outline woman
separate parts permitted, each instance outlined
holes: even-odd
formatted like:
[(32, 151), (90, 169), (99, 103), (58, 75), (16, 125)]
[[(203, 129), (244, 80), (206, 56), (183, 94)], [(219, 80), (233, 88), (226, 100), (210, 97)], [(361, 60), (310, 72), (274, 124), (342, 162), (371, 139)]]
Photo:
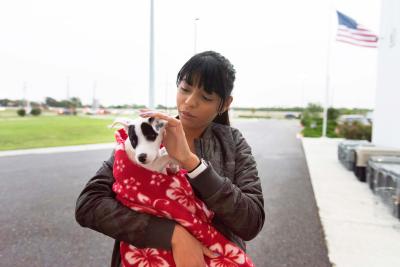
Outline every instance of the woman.
[[(231, 63), (224, 56), (212, 51), (207, 51), (194, 56), (182, 67), (177, 77), (177, 106), (179, 114), (177, 119), (155, 111), (142, 110), (141, 116), (161, 118), (168, 121), (163, 143), (169, 155), (177, 160), (182, 168), (188, 170), (188, 179), (196, 194), (215, 214), (212, 224), (227, 238), (245, 250), (244, 240), (251, 240), (261, 231), (265, 218), (262, 190), (255, 161), (251, 153), (251, 149), (239, 131), (230, 126), (228, 110), (233, 99), (231, 95), (235, 78), (235, 71)], [(140, 248), (148, 247), (172, 250), (175, 262), (178, 267), (186, 266), (190, 267), (205, 266), (204, 256), (213, 257), (212, 253), (180, 225), (173, 221), (134, 211), (124, 206), (115, 200), (112, 188), (114, 181), (112, 171), (114, 158), (112, 153), (110, 159), (106, 161), (84, 188), (77, 201), (76, 208), (76, 219), (81, 226), (90, 228), (114, 238), (115, 242), (111, 266), (120, 266), (119, 241), (124, 241)]]

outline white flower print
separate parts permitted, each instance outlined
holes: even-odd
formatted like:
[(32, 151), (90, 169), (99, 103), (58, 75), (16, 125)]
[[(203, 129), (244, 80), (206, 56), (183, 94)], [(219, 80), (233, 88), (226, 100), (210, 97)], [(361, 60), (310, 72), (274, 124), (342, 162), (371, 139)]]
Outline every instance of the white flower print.
[(117, 160), (116, 163), (116, 169), (120, 172), (122, 172), (124, 170), (125, 166), (125, 165), (122, 159), (121, 160)]
[(155, 210), (157, 210), (159, 214), (162, 214), (162, 216), (169, 219), (173, 219), (173, 217), (170, 212), (169, 212), (164, 208), (169, 205), (170, 205), (170, 201), (169, 201), (165, 199), (155, 199), (153, 202), (153, 206)]
[(160, 186), (164, 181), (165, 183), (166, 179), (163, 175), (159, 174), (158, 175), (154, 174), (151, 176), (150, 185), (155, 185)]
[(168, 267), (170, 266), (161, 256), (160, 258), (159, 252), (155, 249), (148, 248), (142, 249), (137, 249), (135, 248), (132, 252), (128, 252), (125, 254), (125, 258), (128, 262), (129, 264), (141, 267)]
[(217, 235), (217, 231), (212, 227), (209, 225), (208, 224), (208, 229), (207, 234), (213, 238)]
[(239, 248), (235, 247), (231, 244), (226, 244), (224, 248), (218, 243), (217, 243), (208, 248), (211, 249), (209, 250), (215, 251), (221, 255), (223, 257), (214, 258), (210, 260), (210, 267), (234, 267), (239, 265), (237, 264), (244, 264), (245, 262), (245, 256), (244, 254)]
[(122, 186), (117, 183), (114, 183), (113, 186), (113, 191), (119, 194), (119, 192), (120, 194), (122, 190)]
[(179, 180), (175, 178), (172, 179), (175, 181), (170, 184), (170, 188), (166, 192), (167, 197), (173, 200), (176, 200), (179, 204), (183, 205), (186, 209), (192, 213), (195, 213), (195, 202), (192, 193), (185, 190), (181, 185)]
[(138, 193), (137, 196), (138, 201), (143, 204), (147, 204), (148, 206), (152, 206), (151, 203), (150, 198), (147, 196), (141, 193)]

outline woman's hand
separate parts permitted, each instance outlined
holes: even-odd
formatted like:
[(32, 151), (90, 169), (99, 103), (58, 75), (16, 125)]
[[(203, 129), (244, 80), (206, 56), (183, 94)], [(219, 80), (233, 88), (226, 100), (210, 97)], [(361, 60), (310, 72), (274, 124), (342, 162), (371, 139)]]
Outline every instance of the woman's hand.
[(205, 255), (210, 258), (214, 258), (218, 256), (212, 252), (212, 251), (205, 247), (185, 229), (185, 228), (178, 224), (176, 224), (173, 234), (172, 239), (172, 251), (174, 260), (177, 267), (205, 267), (206, 263), (204, 258), (204, 254)]
[(180, 120), (163, 113), (146, 109), (141, 109), (140, 117), (152, 117), (165, 120), (167, 121), (163, 139), (163, 143), (169, 155), (173, 158), (178, 161), (181, 166), (182, 167), (188, 170), (190, 170), (196, 167), (200, 161), (196, 155), (192, 153), (189, 146)]

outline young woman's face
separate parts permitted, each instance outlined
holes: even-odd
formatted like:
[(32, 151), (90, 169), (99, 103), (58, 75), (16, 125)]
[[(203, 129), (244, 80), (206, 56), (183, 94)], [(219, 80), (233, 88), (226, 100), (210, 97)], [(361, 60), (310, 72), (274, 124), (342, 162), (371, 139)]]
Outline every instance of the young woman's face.
[(209, 94), (204, 90), (195, 86), (190, 85), (183, 80), (178, 84), (177, 99), (177, 105), (180, 119), (184, 127), (193, 128), (199, 128), (207, 126), (211, 122), (213, 121), (217, 114), (221, 99), (220, 96), (215, 93)]

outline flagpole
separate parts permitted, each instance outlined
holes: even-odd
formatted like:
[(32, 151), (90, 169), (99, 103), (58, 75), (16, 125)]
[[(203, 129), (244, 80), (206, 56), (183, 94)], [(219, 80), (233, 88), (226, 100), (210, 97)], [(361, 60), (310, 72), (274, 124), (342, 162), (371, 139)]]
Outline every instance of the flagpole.
[(332, 1), (333, 0), (329, 1), (329, 12), (328, 17), (329, 21), (328, 26), (329, 24), (328, 35), (328, 39), (327, 37), (328, 43), (327, 51), (326, 70), (326, 80), (325, 101), (323, 113), (323, 122), (322, 133), (322, 137), (326, 137), (327, 131), (328, 112), (329, 104), (330, 81), (330, 68), (331, 50), (332, 40), (331, 42), (332, 16), (333, 8)]

